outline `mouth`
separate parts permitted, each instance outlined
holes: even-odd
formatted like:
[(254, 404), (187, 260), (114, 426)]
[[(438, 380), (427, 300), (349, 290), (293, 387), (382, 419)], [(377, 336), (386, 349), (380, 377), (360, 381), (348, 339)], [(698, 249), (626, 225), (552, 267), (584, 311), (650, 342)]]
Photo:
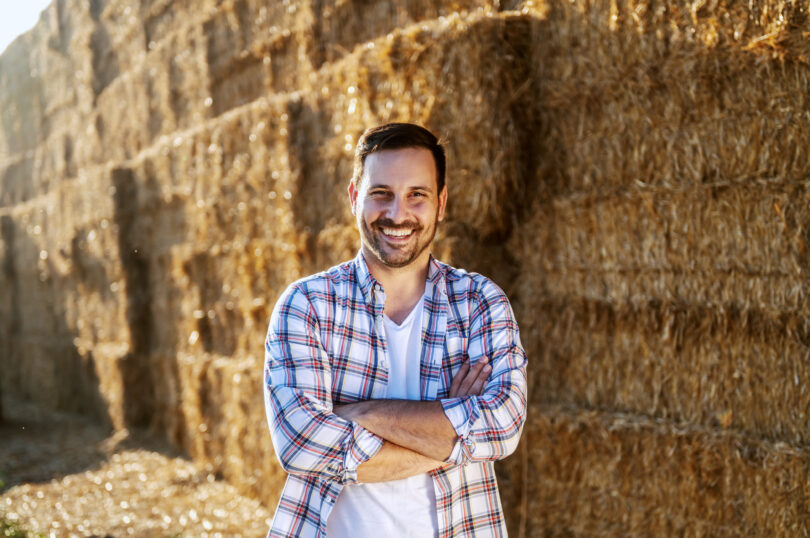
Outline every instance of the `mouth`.
[(379, 228), (382, 233), (388, 240), (395, 241), (404, 241), (408, 239), (414, 235), (416, 229), (410, 228), (409, 229), (403, 228), (399, 228), (381, 227)]

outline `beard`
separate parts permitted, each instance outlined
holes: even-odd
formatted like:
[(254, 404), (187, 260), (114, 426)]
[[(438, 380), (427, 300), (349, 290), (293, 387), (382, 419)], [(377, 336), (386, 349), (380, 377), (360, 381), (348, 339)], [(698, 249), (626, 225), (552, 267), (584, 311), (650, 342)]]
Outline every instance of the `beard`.
[[(410, 264), (420, 256), (432, 243), (436, 230), (436, 218), (427, 228), (414, 221), (396, 224), (390, 219), (381, 218), (370, 224), (365, 220), (361, 218), (361, 224), (360, 229), (362, 242), (375, 257), (383, 264), (392, 268), (402, 268)], [(381, 228), (386, 228), (398, 230), (411, 230), (412, 234), (407, 241), (400, 245), (391, 245)]]

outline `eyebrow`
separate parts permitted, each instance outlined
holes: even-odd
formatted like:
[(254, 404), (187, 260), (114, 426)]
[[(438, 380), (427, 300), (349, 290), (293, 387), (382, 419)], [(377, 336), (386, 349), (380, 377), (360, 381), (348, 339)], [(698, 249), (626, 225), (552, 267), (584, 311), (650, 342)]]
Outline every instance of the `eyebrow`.
[[(391, 189), (390, 185), (383, 183), (374, 183), (369, 185), (368, 190), (379, 189), (377, 188), (387, 189)], [(432, 192), (434, 191), (431, 187), (422, 185), (422, 186), (417, 185), (409, 188), (408, 191), (418, 191), (416, 190)]]

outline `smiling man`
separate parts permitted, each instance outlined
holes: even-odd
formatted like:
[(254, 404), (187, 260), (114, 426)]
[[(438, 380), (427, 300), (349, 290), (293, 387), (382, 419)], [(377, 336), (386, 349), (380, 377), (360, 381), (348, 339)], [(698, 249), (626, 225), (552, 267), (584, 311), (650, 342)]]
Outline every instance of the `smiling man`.
[(389, 537), (471, 537), (507, 535), (492, 462), (515, 451), (526, 415), (526, 359), (513, 313), (505, 294), (486, 277), (448, 266), (433, 258), (430, 251), (438, 223), (443, 220), (447, 198), (444, 149), (431, 132), (414, 124), (392, 123), (367, 130), (358, 142), (349, 197), (362, 242), (356, 259), (291, 284), (278, 301), (272, 315), (265, 345), (264, 385), (266, 410), (276, 454), (288, 477), (268, 536)]

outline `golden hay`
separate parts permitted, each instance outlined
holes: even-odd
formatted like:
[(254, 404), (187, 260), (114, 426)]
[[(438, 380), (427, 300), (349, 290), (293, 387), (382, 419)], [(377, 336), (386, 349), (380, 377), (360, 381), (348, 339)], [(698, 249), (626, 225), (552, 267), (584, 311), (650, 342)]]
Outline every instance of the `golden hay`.
[(2, 385), (57, 407), (81, 402), (119, 428), (146, 423), (164, 432), (197, 459), (272, 505), (283, 476), (273, 459), (260, 402), (261, 343), (272, 304), (287, 282), (352, 256), (358, 246), (345, 194), (354, 143), (368, 125), (395, 120), (422, 122), (448, 140), (450, 207), (436, 250), (443, 259), (492, 276), (512, 296), (531, 363), (533, 413), (518, 454), (499, 467), (512, 535), (581, 534), (795, 534), (807, 531), (807, 356), (807, 304), (809, 168), (807, 6), (798, 2), (508, 1), (311, 2), (112, 0), (76, 10), (51, 6), (39, 27), (0, 58), (0, 218), (0, 289), (10, 291), (0, 307)]
[(772, 315), (803, 310), (807, 301), (803, 275), (809, 266), (806, 238), (810, 222), (806, 208), (810, 193), (810, 184), (799, 182), (770, 181), (744, 184), (710, 184), (692, 188), (638, 187), (611, 195), (585, 194), (556, 197), (550, 204), (540, 206), (526, 226), (534, 231), (525, 243), (515, 245), (530, 263), (526, 265), (543, 273), (542, 291), (556, 295), (589, 297), (614, 302), (644, 303), (653, 298), (666, 302), (711, 303), (742, 309), (755, 308)]
[(806, 418), (800, 410), (810, 406), (810, 392), (803, 380), (808, 379), (808, 329), (803, 319), (794, 314), (772, 319), (755, 310), (745, 311), (654, 302), (639, 306), (618, 305), (596, 300), (555, 298), (522, 311), (540, 327), (532, 338), (535, 343), (532, 374), (534, 402), (570, 402), (587, 408), (618, 409), (711, 427), (736, 429), (754, 436), (806, 445), (808, 439)]
[[(527, 467), (520, 480), (528, 480), (530, 491), (524, 518), (516, 512), (510, 520), (510, 536), (596, 535), (603, 536), (652, 535), (740, 536), (804, 536), (809, 532), (807, 486), (808, 455), (805, 451), (724, 432), (651, 420), (624, 414), (577, 410), (555, 405), (532, 407), (523, 442), (528, 444)], [(512, 468), (519, 463), (512, 459)]]

